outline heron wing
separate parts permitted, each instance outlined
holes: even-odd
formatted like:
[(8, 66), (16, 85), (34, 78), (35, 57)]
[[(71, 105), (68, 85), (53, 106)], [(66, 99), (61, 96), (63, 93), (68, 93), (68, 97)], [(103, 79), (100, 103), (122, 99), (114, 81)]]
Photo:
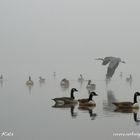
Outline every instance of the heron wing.
[(102, 65), (107, 65), (112, 59), (112, 57), (105, 57), (102, 63)]

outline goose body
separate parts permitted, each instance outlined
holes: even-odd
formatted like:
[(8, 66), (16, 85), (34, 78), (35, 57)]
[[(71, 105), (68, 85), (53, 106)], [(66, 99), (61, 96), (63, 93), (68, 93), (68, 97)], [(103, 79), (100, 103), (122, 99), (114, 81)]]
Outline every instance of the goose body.
[(33, 85), (35, 83), (31, 80), (31, 76), (29, 76), (29, 80), (27, 82), (26, 80), (26, 85)]
[(134, 102), (116, 102), (112, 103), (118, 108), (116, 109), (139, 109), (139, 106), (137, 102), (137, 96), (140, 96), (140, 93), (138, 92), (137, 91), (134, 95)]
[(69, 104), (75, 104), (79, 102), (76, 100), (75, 101), (74, 92), (77, 92), (78, 90), (74, 88), (72, 88), (71, 91), (71, 96), (69, 97), (63, 97), (51, 99), (54, 100), (56, 104), (62, 104), (60, 105)]
[(97, 96), (98, 95), (94, 92), (91, 92), (89, 96), (89, 98), (83, 99), (78, 99), (79, 105), (80, 106), (96, 106), (96, 104), (92, 99), (93, 96)]

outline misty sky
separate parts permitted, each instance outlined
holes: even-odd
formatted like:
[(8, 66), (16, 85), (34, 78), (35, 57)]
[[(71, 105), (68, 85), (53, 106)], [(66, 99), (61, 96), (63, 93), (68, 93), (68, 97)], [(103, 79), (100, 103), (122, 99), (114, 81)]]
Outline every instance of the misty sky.
[(68, 0), (70, 1), (62, 0), (1, 0), (0, 3), (0, 63), (3, 68), (10, 64), (14, 64), (18, 67), (19, 65), (32, 64), (38, 65), (42, 64), (53, 68), (49, 69), (56, 69), (64, 64), (71, 67), (73, 63), (78, 67), (86, 66), (90, 65), (90, 69), (95, 64), (94, 59), (95, 57), (116, 56), (121, 57), (123, 60), (128, 61), (126, 68), (136, 69), (138, 66), (135, 64), (138, 63), (140, 59), (139, 54), (140, 38), (140, 1), (138, 0), (114, 0), (116, 1), (110, 0)]

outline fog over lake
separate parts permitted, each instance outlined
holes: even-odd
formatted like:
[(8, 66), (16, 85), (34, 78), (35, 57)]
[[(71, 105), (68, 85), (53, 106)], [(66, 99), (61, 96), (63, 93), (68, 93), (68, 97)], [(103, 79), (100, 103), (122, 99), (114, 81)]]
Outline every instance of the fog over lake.
[[(0, 1), (0, 72), (4, 78), (0, 88), (0, 109), (1, 113), (0, 120), (0, 132), (7, 131), (14, 132), (14, 136), (9, 138), (16, 140), (46, 139), (53, 140), (59, 139), (63, 140), (101, 139), (138, 139), (135, 137), (113, 137), (113, 132), (139, 132), (140, 125), (136, 124), (133, 118), (133, 113), (116, 113), (103, 109), (103, 101), (107, 99), (108, 92), (114, 95), (117, 100), (124, 100), (133, 101), (133, 96), (135, 91), (140, 91), (139, 81), (140, 77), (140, 67), (139, 63), (140, 57), (140, 8), (140, 1), (124, 0), (123, 1), (101, 0), (96, 1), (90, 0), (72, 0), (68, 1), (64, 0), (15, 0), (10, 1), (6, 0)], [(74, 87), (80, 91), (74, 96), (77, 98), (85, 98), (89, 95), (86, 89), (87, 80), (81, 85), (76, 81), (81, 73), (86, 80), (91, 79), (97, 86), (96, 91), (99, 96), (95, 98), (96, 108), (92, 111), (98, 115), (92, 121), (88, 112), (84, 112), (75, 107), (74, 111), (79, 115), (74, 119), (71, 117), (70, 108), (63, 109), (51, 108), (54, 103), (51, 99), (56, 97), (69, 96), (70, 89)], [(108, 66), (102, 66), (100, 61), (96, 61), (95, 58), (103, 58), (109, 56), (119, 57), (127, 63), (124, 64), (120, 63), (113, 76), (110, 84), (106, 88), (105, 77)], [(70, 87), (63, 91), (60, 86), (60, 82), (63, 78), (67, 78), (70, 82)], [(30, 74), (35, 84), (30, 91), (25, 84)], [(131, 87), (125, 80), (131, 73), (133, 80)], [(38, 76), (43, 76), (46, 80), (44, 84), (40, 85)], [(121, 81), (120, 77), (120, 72), (124, 73)], [(53, 72), (56, 72), (56, 78), (53, 77)]]

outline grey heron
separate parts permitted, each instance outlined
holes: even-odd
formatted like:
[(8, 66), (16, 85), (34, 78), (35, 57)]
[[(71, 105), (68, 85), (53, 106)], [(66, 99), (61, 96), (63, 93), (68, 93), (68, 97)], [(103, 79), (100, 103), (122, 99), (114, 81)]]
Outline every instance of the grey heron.
[(115, 71), (118, 66), (120, 62), (125, 63), (125, 61), (122, 61), (121, 58), (115, 57), (109, 56), (111, 57), (99, 58), (94, 59), (97, 60), (102, 60), (102, 62), (103, 60), (102, 65), (106, 65), (109, 64), (107, 70), (106, 78), (109, 79), (112, 77), (115, 72)]

